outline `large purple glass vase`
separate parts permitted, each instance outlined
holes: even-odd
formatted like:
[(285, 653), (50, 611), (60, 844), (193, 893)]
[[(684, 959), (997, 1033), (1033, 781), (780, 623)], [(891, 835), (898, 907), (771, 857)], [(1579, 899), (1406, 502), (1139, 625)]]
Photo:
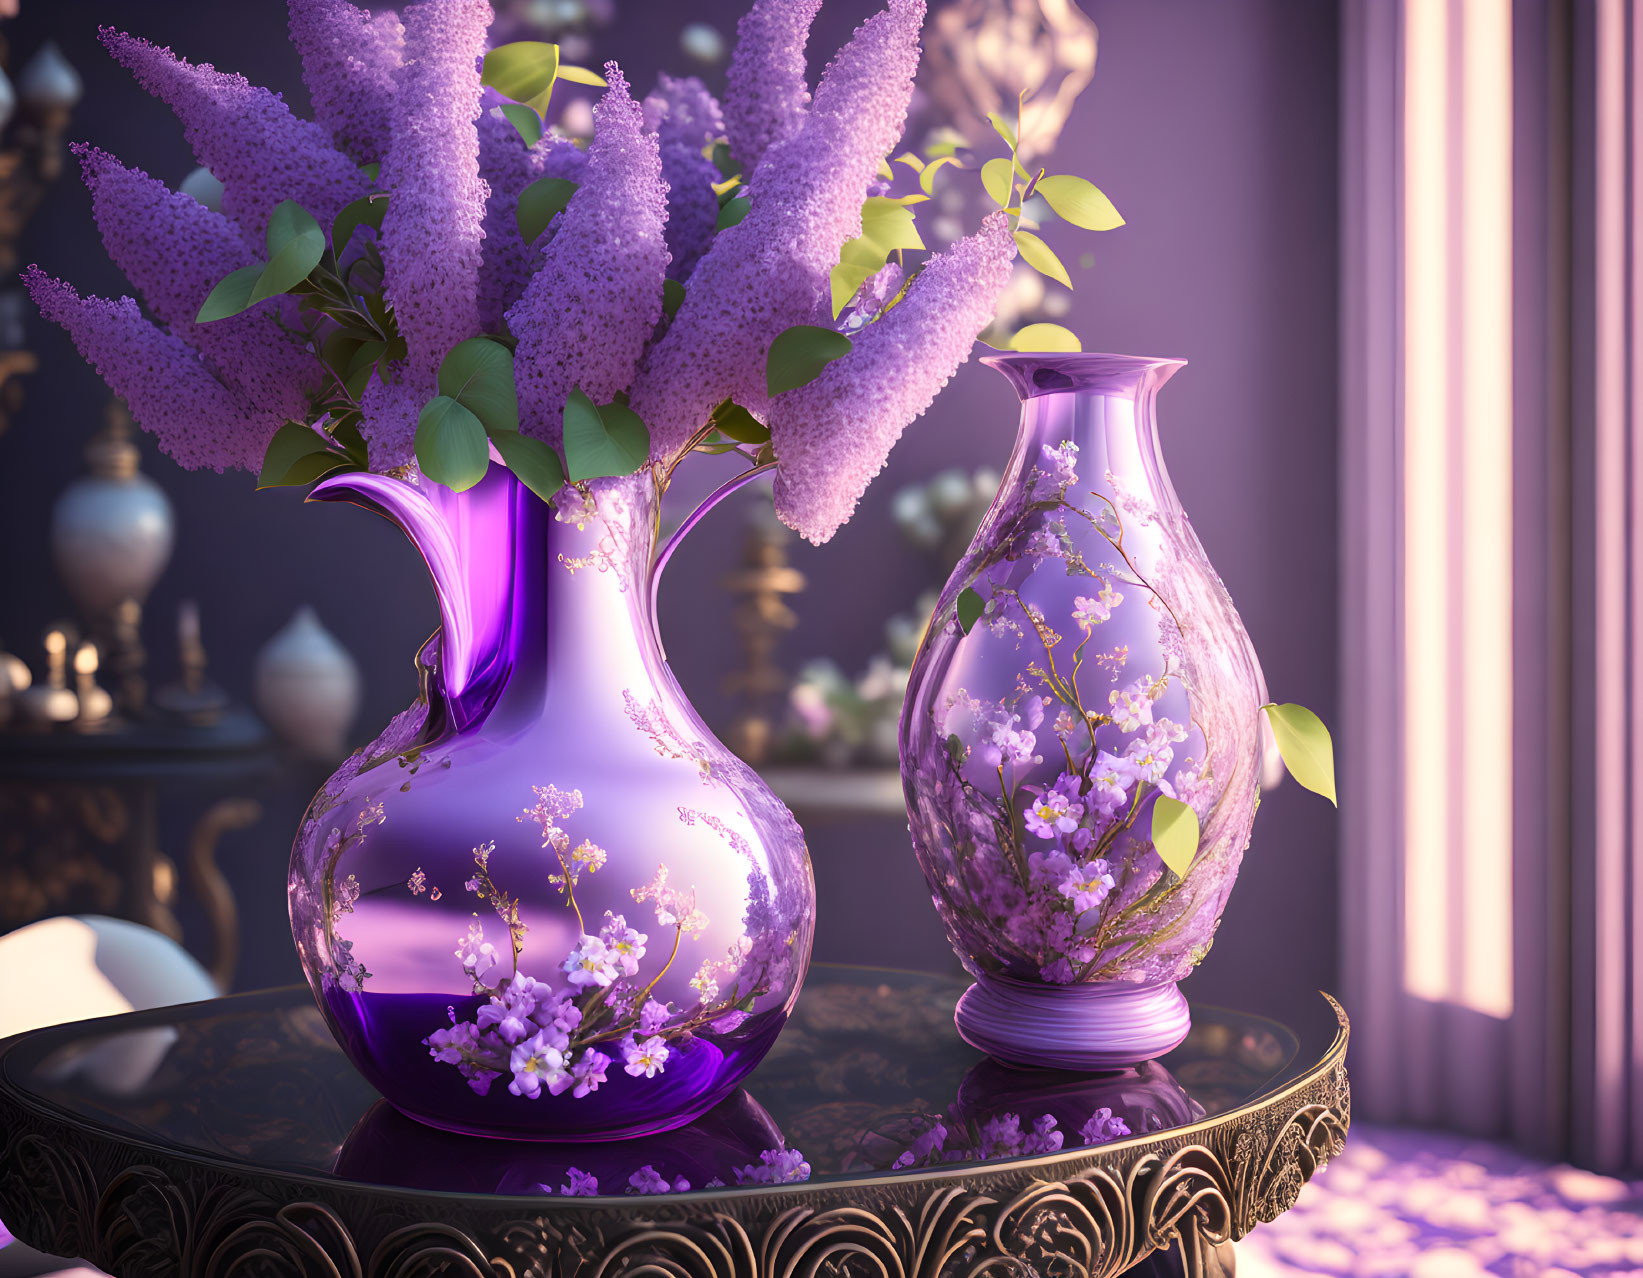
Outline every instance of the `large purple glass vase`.
[(789, 813), (749, 768), (712, 737), (681, 692), (663, 657), (652, 616), (658, 518), (656, 484), (650, 473), (563, 488), (550, 505), (497, 465), (468, 492), (359, 473), (322, 483), (314, 496), (353, 501), (394, 519), (414, 540), (435, 580), (443, 626), (421, 653), (423, 696), (333, 776), (310, 807), (292, 853), (288, 900), (298, 953), (330, 1029), (358, 1069), (400, 1111), (427, 1124), (466, 1133), (533, 1139), (619, 1139), (676, 1128), (724, 1100), (771, 1046), (799, 992), (813, 937), (814, 889), (802, 833)]
[[(901, 723), (902, 770), (915, 849), (952, 943), (976, 982), (959, 1003), (958, 1029), (976, 1047), (1016, 1064), (1092, 1070), (1160, 1056), (1186, 1037), (1190, 1017), (1176, 983), (1206, 955), (1247, 843), (1257, 802), (1264, 684), (1253, 648), (1170, 483), (1156, 433), (1155, 395), (1182, 362), (1095, 354), (1009, 354), (984, 360), (1007, 376), (1023, 400), (1018, 437), (1000, 492), (945, 589), (911, 675)], [(1197, 850), (1181, 874), (1167, 867), (1153, 843), (1153, 818), (1161, 795), (1190, 806), (1201, 827)]]

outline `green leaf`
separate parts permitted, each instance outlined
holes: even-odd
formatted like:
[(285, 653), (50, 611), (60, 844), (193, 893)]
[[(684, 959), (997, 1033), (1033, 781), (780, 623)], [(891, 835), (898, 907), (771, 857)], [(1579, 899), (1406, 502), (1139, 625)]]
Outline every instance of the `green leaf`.
[(1322, 721), (1312, 712), (1300, 704), (1268, 704), (1265, 708), (1280, 753), (1289, 772), (1301, 786), (1325, 797), (1338, 806), (1331, 734)]
[(924, 160), (914, 153), (909, 151), (895, 157), (893, 162), (905, 164), (916, 173), (921, 173), (926, 166)]
[(967, 588), (959, 594), (956, 604), (956, 616), (962, 633), (968, 635), (985, 610), (986, 605), (980, 594), (972, 588)]
[(966, 759), (966, 748), (962, 739), (956, 733), (949, 735), (945, 743), (948, 756), (954, 768), (960, 768)]
[(258, 264), (237, 269), (215, 285), (202, 304), (196, 318), (196, 323), (205, 323), (239, 314), (249, 308), (256, 300), (252, 295), (264, 267)]
[(415, 435), (414, 448), (418, 463), (426, 477), (460, 492), (472, 487), (484, 477), (489, 464), (489, 454), (486, 434), (478, 416), (449, 396), (441, 395), (429, 401), (421, 411)]
[(1018, 148), (1017, 137), (1013, 127), (1003, 116), (996, 112), (989, 112), (987, 117), (992, 126), (1013, 152)]
[(850, 338), (831, 329), (810, 325), (795, 325), (778, 334), (767, 352), (766, 369), (768, 394), (775, 395), (807, 384), (820, 375), (827, 365), (849, 353), (853, 345)]
[(340, 260), (355, 230), (362, 226), (368, 226), (380, 233), (381, 225), (387, 206), (387, 195), (380, 194), (358, 198), (339, 211), (333, 223), (331, 243), (334, 256)]
[(557, 75), (557, 79), (593, 87), (607, 87), (607, 82), (603, 77), (593, 70), (568, 64), (560, 64)]
[(920, 189), (927, 195), (933, 195), (933, 184), (936, 176), (944, 166), (951, 165), (962, 167), (954, 155), (944, 155), (935, 158), (921, 170), (919, 181)]
[(559, 69), (559, 48), (557, 44), (534, 41), (520, 41), (496, 47), (485, 54), (482, 66), (482, 83), (491, 86), (504, 96), (535, 108), (539, 114), (545, 110)]
[(672, 318), (677, 312), (685, 297), (685, 290), (683, 285), (675, 279), (666, 278), (663, 285), (663, 309), (667, 317)]
[(252, 292), (253, 302), (284, 293), (305, 279), (320, 262), (326, 247), (325, 235), (315, 219), (295, 201), (287, 200), (277, 205), (269, 216), (266, 239), (269, 256)]
[(556, 452), (544, 442), (514, 431), (500, 433), (492, 437), (492, 442), (508, 467), (523, 484), (544, 501), (550, 500), (565, 482), (564, 469)]
[(1009, 207), (1012, 201), (1014, 186), (1014, 174), (1011, 160), (1003, 156), (987, 160), (981, 167), (981, 181), (988, 196), (1000, 207)]
[(352, 461), (362, 468), (368, 466), (368, 450), (360, 430), (360, 415), (356, 413), (345, 413), (336, 419), (330, 430), (333, 441), (344, 449)]
[(1159, 793), (1155, 798), (1152, 816), (1152, 840), (1156, 850), (1166, 866), (1180, 879), (1184, 879), (1198, 850), (1200, 835), (1200, 824), (1195, 811), (1187, 804)]
[(740, 175), (740, 166), (732, 156), (727, 143), (719, 142), (714, 144), (710, 156), (711, 161), (724, 179), (729, 179)]
[(533, 108), (522, 103), (510, 102), (501, 105), (502, 114), (513, 124), (527, 148), (534, 147), (543, 135), (543, 120), (541, 115)]
[(286, 476), (297, 462), (306, 456), (325, 453), (327, 449), (325, 438), (309, 426), (289, 421), (277, 430), (266, 449), (264, 461), (257, 482), (258, 489), (287, 484)]
[(1107, 196), (1086, 179), (1072, 175), (1051, 175), (1041, 179), (1034, 190), (1036, 194), (1042, 195), (1053, 211), (1064, 220), (1085, 229), (1096, 231), (1105, 231), (1124, 225), (1124, 220)]
[(1077, 352), (1083, 350), (1077, 335), (1062, 326), (1050, 323), (1034, 323), (1024, 327), (1011, 337), (1004, 349), (1032, 352)]
[(266, 485), (259, 482), (258, 488), (276, 486), (305, 486), (338, 471), (355, 468), (356, 464), (352, 459), (342, 453), (326, 450), (299, 458), (279, 481)]
[(547, 177), (533, 181), (522, 190), (517, 201), (516, 220), (521, 236), (529, 244), (543, 233), (556, 215), (564, 209), (578, 188), (578, 184), (567, 179)]
[(360, 172), (366, 177), (368, 181), (374, 184), (379, 179), (381, 166), (379, 161), (374, 161), (359, 166)]
[(739, 197), (730, 200), (720, 208), (715, 229), (721, 231), (738, 224), (746, 217), (751, 207), (750, 199)]
[(513, 355), (506, 347), (488, 338), (480, 337), (460, 341), (442, 360), (438, 373), (438, 389), (441, 396), (451, 398), (477, 417), (487, 433), (518, 431), (519, 411), (515, 384)]
[(644, 464), (649, 454), (649, 432), (638, 415), (624, 405), (616, 403), (596, 407), (579, 388), (573, 388), (568, 397), (563, 416), (563, 434), (567, 477), (573, 481), (631, 474)]
[(857, 293), (865, 281), (885, 266), (891, 254), (899, 250), (922, 250), (925, 246), (917, 228), (914, 214), (904, 201), (924, 197), (869, 197), (862, 208), (862, 235), (846, 243), (841, 250), (840, 261), (830, 272), (830, 290), (833, 315), (836, 319)]
[(713, 425), (727, 437), (740, 443), (761, 444), (772, 438), (769, 427), (760, 421), (746, 408), (730, 400), (725, 400), (714, 410), (711, 420)]
[(1014, 237), (1022, 258), (1037, 271), (1071, 289), (1072, 285), (1068, 272), (1057, 256), (1043, 240), (1031, 232), (1016, 230)]

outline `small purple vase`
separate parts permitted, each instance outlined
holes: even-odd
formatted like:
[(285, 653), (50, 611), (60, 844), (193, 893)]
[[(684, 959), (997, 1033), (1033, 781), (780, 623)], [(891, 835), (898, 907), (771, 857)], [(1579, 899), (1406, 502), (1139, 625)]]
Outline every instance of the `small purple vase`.
[(546, 504), (498, 465), (466, 493), (369, 474), (347, 474), (317, 486), (315, 498), (353, 501), (390, 518), (411, 536), (434, 578), (443, 624), (419, 658), (424, 695), (330, 779), (310, 807), (293, 849), (288, 900), (298, 954), (329, 1027), (356, 1067), (398, 1110), (429, 1125), (463, 1133), (540, 1140), (613, 1140), (674, 1129), (727, 1097), (772, 1045), (801, 987), (813, 935), (814, 889), (802, 833), (790, 814), (749, 768), (713, 738), (678, 688), (661, 651), (652, 616), (658, 518), (656, 484), (650, 472), (567, 487)]
[[(1156, 431), (1155, 394), (1183, 362), (1095, 354), (1009, 354), (983, 360), (1009, 378), (1024, 402), (1015, 448), (997, 497), (947, 584), (912, 670), (901, 722), (902, 771), (915, 849), (953, 946), (977, 983), (961, 998), (955, 1019), (967, 1042), (1011, 1064), (1080, 1070), (1128, 1065), (1162, 1055), (1184, 1039), (1191, 1021), (1177, 983), (1207, 952), (1250, 834), (1257, 799), (1264, 683), (1252, 646), (1167, 477)], [(1152, 842), (1152, 819), (1161, 795), (1191, 807), (1202, 831), (1183, 875), (1167, 867)]]

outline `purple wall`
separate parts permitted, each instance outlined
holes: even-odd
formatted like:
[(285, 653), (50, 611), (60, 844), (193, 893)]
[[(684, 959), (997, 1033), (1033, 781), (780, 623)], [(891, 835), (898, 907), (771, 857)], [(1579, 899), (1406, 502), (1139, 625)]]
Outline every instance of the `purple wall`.
[[(1336, 7), (1316, 0), (1084, 0), (1102, 35), (1095, 82), (1080, 101), (1057, 159), (1103, 186), (1131, 223), (1117, 232), (1069, 241), (1095, 253), (1094, 267), (1078, 271), (1072, 323), (1089, 349), (1181, 356), (1192, 362), (1161, 398), (1166, 450), (1178, 489), (1261, 651), (1274, 698), (1302, 701), (1330, 719), (1335, 703), (1336, 229)], [(360, 733), (373, 730), (411, 697), (410, 654), (435, 623), (431, 598), (409, 549), (392, 529), (349, 507), (302, 506), (291, 493), (252, 495), (247, 477), (185, 473), (152, 453), (146, 465), (178, 504), (180, 550), (151, 607), (150, 650), (164, 649), (161, 624), (182, 597), (199, 597), (218, 678), (243, 696), (256, 647), (307, 600), (365, 666), (368, 690)], [(894, 489), (947, 466), (1002, 465), (1014, 434), (1014, 396), (992, 372), (971, 366), (906, 438), (855, 518), (828, 547), (793, 552), (812, 584), (782, 654), (787, 666), (824, 654), (854, 672), (879, 645), (883, 618), (906, 607), (928, 580), (925, 558), (901, 543), (886, 508)], [(192, 166), (169, 113), (116, 72), (93, 40), (98, 22), (132, 23), (147, 37), (302, 96), (279, 0), (130, 4), (109, 0), (35, 2), (5, 30), (23, 57), (49, 34), (88, 79), (75, 133), (172, 182)], [(1334, 822), (1328, 806), (1288, 784), (1268, 798), (1215, 954), (1189, 988), (1199, 998), (1252, 1003), (1252, 986), (1283, 998), (1334, 985)], [(0, 443), (0, 638), (25, 651), (64, 605), (40, 548), (51, 496), (79, 470), (78, 447), (99, 421), (103, 390), (60, 334), (40, 326), (37, 343), (47, 372), (32, 381), (27, 407)], [(898, 823), (856, 821), (811, 830), (823, 910), (818, 957), (928, 965), (951, 963)], [(737, 556), (742, 525), (733, 505), (708, 522), (674, 560), (662, 600), (670, 657), (711, 722), (728, 714), (718, 686), (735, 652), (715, 582)], [(268, 820), (229, 848), (249, 915), (248, 983), (292, 976), (283, 929), (283, 850), (311, 779), (293, 779), (270, 795)], [(101, 293), (124, 288), (95, 241), (86, 193), (71, 180), (55, 191), (29, 231), (22, 255)], [(699, 16), (731, 33), (740, 3), (621, 0), (622, 21), (601, 44), (640, 86), (671, 65), (678, 27)], [(817, 33), (817, 65), (869, 7), (860, 0), (829, 0)]]

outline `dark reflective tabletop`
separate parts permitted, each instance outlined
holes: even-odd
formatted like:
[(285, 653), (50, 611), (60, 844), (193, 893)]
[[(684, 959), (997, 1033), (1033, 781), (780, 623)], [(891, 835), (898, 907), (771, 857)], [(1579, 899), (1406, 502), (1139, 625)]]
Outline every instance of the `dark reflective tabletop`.
[(1091, 1076), (1001, 1068), (959, 1040), (951, 1016), (964, 983), (946, 977), (819, 965), (812, 970), (793, 1017), (768, 1058), (729, 1101), (680, 1131), (636, 1141), (570, 1145), (481, 1140), (434, 1131), (398, 1115), (355, 1073), (327, 1033), (305, 987), (286, 988), (43, 1031), (13, 1041), (0, 1052), (0, 1085), (15, 1096), (125, 1142), (200, 1161), (432, 1192), (515, 1195), (667, 1192), (794, 1180), (869, 1179), (907, 1170), (1039, 1157), (1191, 1126), (1258, 1102), (1318, 1068), (1340, 1032), (1334, 1009), (1322, 996), (1295, 1012), (1289, 1025), (1212, 1007), (1194, 1006), (1192, 1033), (1179, 1049), (1139, 1068)]

